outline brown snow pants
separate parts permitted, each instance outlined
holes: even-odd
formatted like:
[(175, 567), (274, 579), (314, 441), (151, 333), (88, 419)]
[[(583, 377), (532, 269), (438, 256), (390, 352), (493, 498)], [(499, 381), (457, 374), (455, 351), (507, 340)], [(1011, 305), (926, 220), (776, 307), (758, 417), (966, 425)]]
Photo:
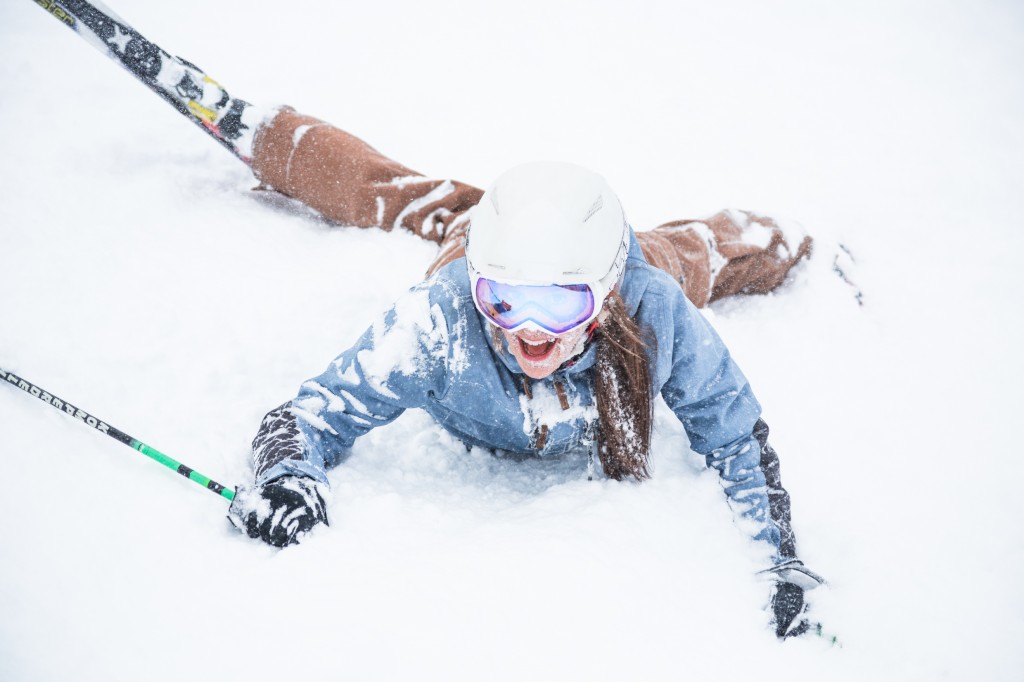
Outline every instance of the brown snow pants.
[[(252, 168), (257, 178), (266, 186), (306, 204), (330, 220), (343, 225), (380, 228), (389, 231), (398, 226), (441, 245), (440, 253), (428, 270), (428, 276), (447, 263), (464, 255), (464, 237), (468, 226), (467, 211), (479, 201), (483, 193), (479, 188), (451, 180), (428, 178), (380, 154), (363, 141), (331, 125), (286, 107), (256, 131)], [(698, 307), (735, 293), (766, 293), (778, 287), (795, 264), (810, 252), (811, 238), (803, 236), (798, 243), (788, 243), (783, 232), (772, 219), (743, 211), (724, 211), (702, 220), (677, 220), (635, 235), (649, 263), (671, 274), (681, 284), (688, 298)]]

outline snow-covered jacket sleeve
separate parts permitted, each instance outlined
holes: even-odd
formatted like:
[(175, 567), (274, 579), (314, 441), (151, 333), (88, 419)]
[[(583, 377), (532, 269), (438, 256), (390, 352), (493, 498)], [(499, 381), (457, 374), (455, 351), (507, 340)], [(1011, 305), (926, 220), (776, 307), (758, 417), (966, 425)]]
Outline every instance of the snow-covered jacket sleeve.
[(753, 539), (770, 543), (778, 556), (781, 541), (780, 532), (771, 516), (765, 475), (761, 467), (761, 448), (753, 432), (762, 410), (747, 381), (718, 335), (700, 312), (676, 288), (678, 295), (673, 292), (661, 314), (670, 315), (672, 334), (658, 337), (659, 376), (669, 376), (661, 389), (662, 396), (682, 423), (695, 452), (704, 455), (706, 463), (719, 473), (729, 503)]
[(353, 346), (336, 358), (322, 374), (303, 383), (297, 396), (265, 417), (253, 444), (254, 466), (258, 485), (287, 474), (306, 475), (327, 484), (326, 470), (337, 464), (356, 439), (374, 428), (391, 422), (407, 408), (423, 406), (431, 396), (442, 396), (447, 387), (448, 368), (453, 360), (448, 323), (443, 306), (438, 302), (445, 297), (444, 287), (428, 281), (408, 291), (368, 329)]

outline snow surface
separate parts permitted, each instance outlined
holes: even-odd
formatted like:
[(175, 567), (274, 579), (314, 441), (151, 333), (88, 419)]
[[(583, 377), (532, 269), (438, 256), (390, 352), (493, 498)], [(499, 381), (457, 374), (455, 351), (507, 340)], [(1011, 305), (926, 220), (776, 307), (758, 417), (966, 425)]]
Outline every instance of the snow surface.
[[(20, 392), (0, 387), (0, 539), (0, 680), (414, 679), (1017, 680), (1024, 665), (1024, 544), (1018, 495), (1024, 467), (1017, 424), (1024, 340), (1018, 291), (1024, 176), (1024, 9), (1013, 1), (560, 3), (529, 0), (500, 6), (464, 2), (290, 3), (114, 0), (116, 11), (161, 46), (198, 64), (235, 95), (270, 105), (285, 102), (348, 128), (416, 170), (485, 185), (507, 166), (537, 158), (561, 158), (596, 169), (608, 178), (638, 228), (735, 206), (785, 218), (819, 237), (818, 256), (778, 295), (722, 302), (708, 312), (756, 388), (781, 459), (802, 557), (832, 585), (816, 594), (815, 613), (845, 644), (836, 650), (817, 638), (780, 644), (765, 630), (767, 587), (751, 577), (761, 558), (736, 528), (713, 473), (702, 471), (671, 416), (659, 412), (653, 480), (641, 485), (586, 481), (582, 460), (512, 461), (464, 451), (421, 413), (411, 413), (360, 441), (348, 463), (332, 472), (331, 527), (280, 553), (237, 534), (224, 519), (224, 501)], [(338, 228), (253, 188), (248, 170), (125, 73), (30, 2), (0, 3), (0, 364), (214, 478), (231, 484), (248, 480), (248, 445), (261, 417), (317, 374), (425, 269), (435, 249), (412, 235)], [(839, 238), (853, 251), (864, 308), (829, 268)]]

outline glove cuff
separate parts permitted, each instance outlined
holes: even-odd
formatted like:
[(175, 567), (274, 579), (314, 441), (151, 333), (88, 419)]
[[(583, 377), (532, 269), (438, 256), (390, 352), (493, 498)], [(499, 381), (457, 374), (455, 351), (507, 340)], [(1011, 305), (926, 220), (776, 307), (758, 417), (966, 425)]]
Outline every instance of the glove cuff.
[(817, 588), (826, 582), (824, 578), (807, 568), (801, 560), (793, 558), (772, 567), (759, 572), (758, 574), (773, 577), (780, 582), (794, 584), (807, 591)]

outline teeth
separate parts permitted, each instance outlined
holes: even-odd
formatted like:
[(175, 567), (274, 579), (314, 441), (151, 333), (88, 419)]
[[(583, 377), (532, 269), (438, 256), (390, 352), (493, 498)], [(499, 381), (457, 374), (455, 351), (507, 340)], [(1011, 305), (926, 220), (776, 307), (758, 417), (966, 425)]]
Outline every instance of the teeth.
[(521, 338), (522, 342), (528, 345), (535, 346), (541, 346), (546, 345), (552, 341), (548, 340), (536, 341), (531, 341)]

